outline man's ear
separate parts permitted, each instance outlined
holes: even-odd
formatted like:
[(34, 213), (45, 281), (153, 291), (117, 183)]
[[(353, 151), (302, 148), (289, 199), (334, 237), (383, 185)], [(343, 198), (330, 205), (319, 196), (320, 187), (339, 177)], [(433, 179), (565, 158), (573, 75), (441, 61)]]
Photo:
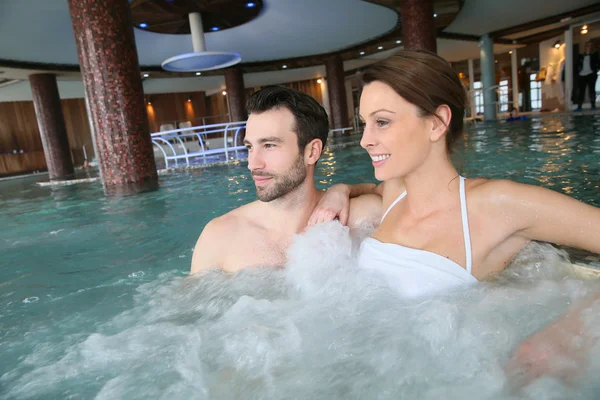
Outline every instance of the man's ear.
[(447, 133), (449, 124), (450, 124), (452, 116), (452, 112), (447, 105), (444, 104), (437, 107), (436, 112), (437, 116), (431, 116), (432, 124), (430, 139), (432, 142), (436, 142), (440, 140)]
[(314, 139), (307, 144), (305, 148), (304, 155), (305, 163), (309, 165), (315, 165), (320, 157), (322, 153), (323, 147), (323, 142), (319, 139)]

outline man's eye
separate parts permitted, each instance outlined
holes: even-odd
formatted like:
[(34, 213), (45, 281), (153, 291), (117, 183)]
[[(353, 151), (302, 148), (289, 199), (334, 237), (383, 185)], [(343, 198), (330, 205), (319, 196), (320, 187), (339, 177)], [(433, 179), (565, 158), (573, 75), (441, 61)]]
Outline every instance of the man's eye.
[(275, 147), (275, 144), (271, 144), (267, 143), (269, 144), (265, 144), (264, 147), (267, 148), (271, 148)]

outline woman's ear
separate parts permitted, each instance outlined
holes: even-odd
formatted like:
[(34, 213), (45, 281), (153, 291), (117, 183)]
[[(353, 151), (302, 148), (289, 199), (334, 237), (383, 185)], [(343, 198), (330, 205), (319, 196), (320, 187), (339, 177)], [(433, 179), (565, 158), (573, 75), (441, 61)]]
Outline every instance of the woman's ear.
[(323, 142), (319, 139), (314, 139), (306, 145), (304, 155), (305, 163), (308, 165), (315, 165), (320, 157), (322, 153), (323, 147)]
[(452, 112), (447, 105), (444, 104), (439, 106), (436, 110), (436, 114), (432, 118), (432, 128), (430, 138), (431, 142), (436, 142), (443, 138), (447, 131), (452, 118)]

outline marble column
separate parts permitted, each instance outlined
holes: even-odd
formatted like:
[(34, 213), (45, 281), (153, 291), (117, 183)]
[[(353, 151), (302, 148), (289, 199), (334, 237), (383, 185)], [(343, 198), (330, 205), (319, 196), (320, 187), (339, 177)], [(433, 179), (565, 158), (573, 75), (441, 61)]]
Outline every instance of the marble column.
[(243, 72), (240, 67), (232, 67), (224, 70), (225, 82), (226, 83), (227, 101), (230, 117), (230, 121), (235, 122), (240, 121), (244, 121), (248, 118), (245, 106), (246, 99), (245, 96), (245, 90)]
[(29, 76), (33, 98), (34, 107), (40, 133), (50, 180), (58, 180), (68, 178), (72, 178), (74, 172), (63, 113), (57, 85), (56, 76), (52, 74), (40, 73)]
[(485, 34), (480, 39), (479, 45), (480, 49), (480, 66), (484, 105), (484, 119), (487, 121), (491, 121), (496, 120), (496, 105), (497, 99), (495, 87), (495, 68), (493, 48), (493, 42), (489, 35)]
[(517, 108), (515, 109), (520, 109), (519, 102), (519, 98), (518, 75), (518, 63), (517, 48), (513, 48), (511, 55), (511, 72), (512, 94), (512, 107)]
[(401, 7), (402, 35), (404, 49), (419, 49), (428, 50), (433, 52), (437, 52), (436, 37), (436, 30), (434, 14), (433, 0), (402, 0)]
[(128, 194), (157, 188), (158, 181), (146, 109), (129, 3), (125, 0), (68, 0), (71, 17), (85, 91), (88, 99), (102, 180), (107, 194)]
[(325, 65), (326, 71), (328, 95), (330, 110), (330, 123), (333, 129), (339, 129), (351, 126), (348, 116), (348, 109), (345, 82), (345, 77), (342, 59), (338, 54), (327, 59)]

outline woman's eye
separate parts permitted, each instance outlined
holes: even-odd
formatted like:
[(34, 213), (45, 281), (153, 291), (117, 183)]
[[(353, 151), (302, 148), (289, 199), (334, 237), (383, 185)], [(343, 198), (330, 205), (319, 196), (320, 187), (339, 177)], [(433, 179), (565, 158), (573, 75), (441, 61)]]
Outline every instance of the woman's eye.
[(382, 127), (386, 126), (388, 123), (388, 121), (382, 120), (376, 120), (376, 122), (377, 126), (381, 128)]

